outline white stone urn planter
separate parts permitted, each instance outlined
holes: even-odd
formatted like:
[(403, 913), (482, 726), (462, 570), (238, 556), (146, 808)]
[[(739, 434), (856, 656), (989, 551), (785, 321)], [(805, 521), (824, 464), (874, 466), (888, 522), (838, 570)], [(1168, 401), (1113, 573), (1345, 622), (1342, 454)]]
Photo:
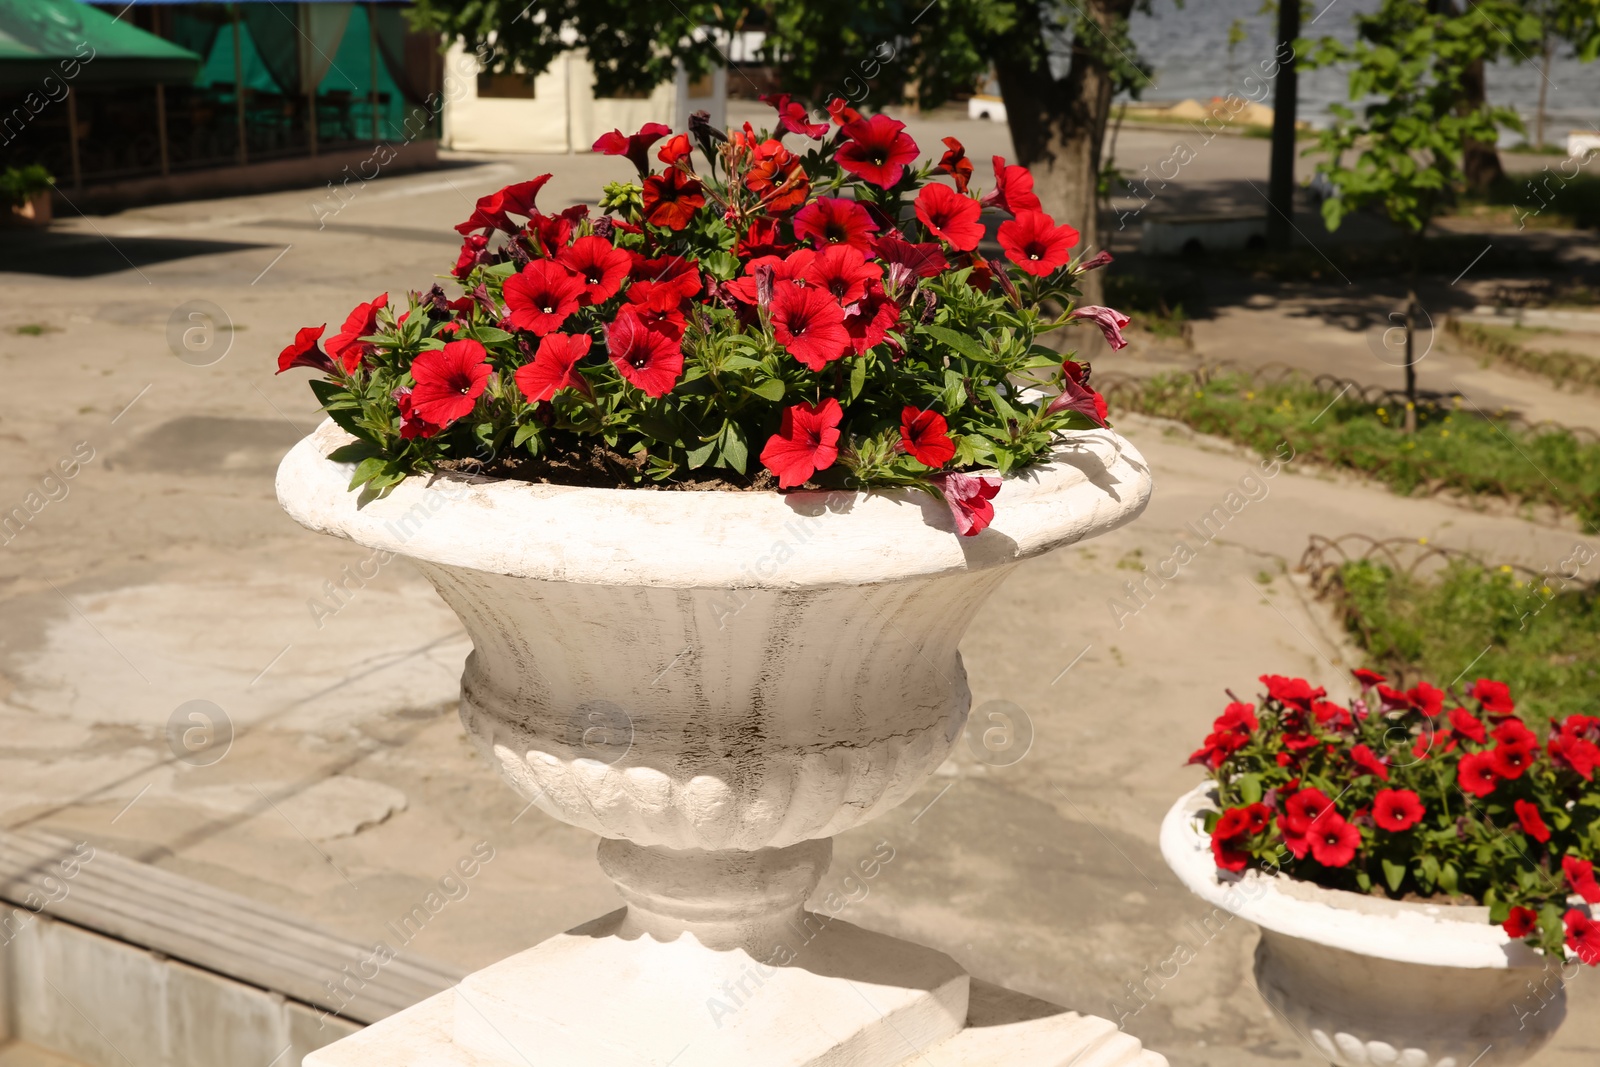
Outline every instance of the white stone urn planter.
[[(975, 538), (957, 536), (943, 504), (912, 492), (701, 492), (598, 489), (479, 479), (414, 477), (364, 507), (347, 487), (351, 469), (325, 457), (349, 438), (328, 422), (285, 457), (276, 480), (281, 504), (303, 526), (411, 558), (460, 617), (474, 644), (463, 676), (460, 715), (469, 734), (518, 793), (549, 815), (600, 835), (599, 859), (627, 906), (467, 977), (458, 987), (306, 1059), (312, 1067), (553, 1064), (622, 1067), (711, 1064), (879, 1067), (915, 1062), (1058, 1066), (1069, 1062), (1155, 1066), (1166, 1062), (1105, 1021), (1063, 1012), (996, 1010), (1005, 992), (981, 985), (943, 954), (803, 910), (830, 861), (832, 837), (906, 800), (934, 772), (961, 736), (970, 700), (957, 643), (979, 606), (1020, 560), (1111, 530), (1141, 513), (1151, 482), (1139, 453), (1109, 430), (1067, 436), (1054, 462), (1006, 481), (992, 526)], [(984, 1011), (1007, 1025), (968, 1026)]]
[(1211, 783), (1203, 783), (1180, 799), (1163, 820), (1160, 845), (1165, 860), (1187, 888), (1207, 902), (1257, 925), (1261, 934), (1255, 957), (1255, 979), (1260, 993), (1305, 1041), (1336, 1067), (1509, 1067), (1526, 1062), (1549, 1040), (1566, 1016), (1565, 982), (1573, 978), (1580, 965), (1544, 957), (1488, 921), (1488, 908), (1404, 902), (1334, 890), (1252, 869), (1239, 875), (1217, 869), (1200, 813), (1213, 807)]

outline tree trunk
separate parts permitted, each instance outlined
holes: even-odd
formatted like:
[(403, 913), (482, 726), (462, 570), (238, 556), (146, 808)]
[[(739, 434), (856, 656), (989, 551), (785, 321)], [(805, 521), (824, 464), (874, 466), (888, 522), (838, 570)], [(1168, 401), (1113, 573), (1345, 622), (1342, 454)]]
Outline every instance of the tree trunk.
[[(1463, 175), (1470, 189), (1480, 193), (1488, 191), (1492, 185), (1504, 179), (1505, 175), (1495, 144), (1468, 139), (1464, 142), (1463, 163)], [(1486, 104), (1486, 89), (1484, 64), (1481, 59), (1469, 65), (1462, 76), (1460, 112), (1469, 113), (1482, 109)]]
[[(1112, 75), (1091, 44), (1105, 44), (1074, 39), (1068, 76), (1058, 81), (1052, 76), (1035, 5), (1019, 5), (1019, 21), (1003, 42), (999, 54), (1017, 57), (1017, 61), (996, 63), (997, 78), (1006, 107), (1016, 159), (1035, 174), (1035, 190), (1047, 214), (1080, 230), (1080, 251), (1101, 251), (1097, 188), (1106, 126), (1115, 89)], [(1085, 0), (1084, 13), (1109, 34), (1130, 11), (1134, 0)], [(1084, 303), (1097, 304), (1104, 300), (1102, 272), (1092, 271), (1078, 279)]]

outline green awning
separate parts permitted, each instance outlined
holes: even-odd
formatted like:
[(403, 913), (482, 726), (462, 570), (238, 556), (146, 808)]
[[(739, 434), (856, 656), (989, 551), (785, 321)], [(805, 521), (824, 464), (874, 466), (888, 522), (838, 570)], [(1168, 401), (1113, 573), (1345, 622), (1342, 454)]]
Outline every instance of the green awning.
[[(193, 81), (202, 57), (75, 0), (0, 0), (0, 90), (34, 88), (50, 94), (58, 83), (147, 85), (158, 83), (186, 84)], [(57, 81), (46, 85), (45, 78), (53, 76)]]

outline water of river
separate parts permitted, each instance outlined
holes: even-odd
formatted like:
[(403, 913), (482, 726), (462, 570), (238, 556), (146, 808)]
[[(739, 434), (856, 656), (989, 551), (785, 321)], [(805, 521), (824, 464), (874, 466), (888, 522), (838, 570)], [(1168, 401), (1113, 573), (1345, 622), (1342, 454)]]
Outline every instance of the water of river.
[[(1172, 0), (1154, 0), (1152, 14), (1132, 16), (1130, 32), (1142, 58), (1154, 68), (1153, 83), (1142, 90), (1142, 98), (1149, 101), (1205, 100), (1230, 93), (1248, 95), (1244, 80), (1273, 56), (1276, 14), (1261, 14), (1262, 0), (1189, 0), (1179, 9)], [(1580, 64), (1566, 47), (1558, 51), (1548, 75), (1546, 110), (1546, 140), (1560, 144), (1569, 129), (1600, 126), (1600, 61)], [(1490, 101), (1516, 108), (1532, 134), (1541, 78), (1538, 63), (1500, 61), (1487, 74)], [(1349, 41), (1355, 37), (1354, 16), (1377, 9), (1378, 0), (1313, 0), (1316, 9), (1303, 20), (1302, 33), (1308, 37), (1330, 36)], [(1318, 125), (1326, 121), (1328, 104), (1348, 102), (1346, 74), (1330, 69), (1301, 72), (1299, 117)], [(1241, 22), (1246, 38), (1229, 49), (1229, 31), (1236, 18)], [(1505, 143), (1521, 141), (1520, 135), (1508, 134)]]

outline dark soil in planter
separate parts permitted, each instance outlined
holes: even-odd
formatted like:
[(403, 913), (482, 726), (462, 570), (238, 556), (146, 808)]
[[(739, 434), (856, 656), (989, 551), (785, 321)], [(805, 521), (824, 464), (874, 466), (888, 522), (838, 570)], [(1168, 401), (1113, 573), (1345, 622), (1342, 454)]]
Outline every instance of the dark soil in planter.
[(531, 482), (600, 488), (693, 491), (775, 491), (778, 487), (777, 479), (763, 467), (742, 480), (725, 469), (678, 472), (670, 482), (657, 482), (644, 476), (645, 460), (641, 457), (619, 453), (598, 442), (585, 442), (572, 448), (550, 451), (537, 459), (524, 456), (501, 457), (487, 463), (474, 459), (445, 460), (438, 464), (438, 470), (481, 476)]

